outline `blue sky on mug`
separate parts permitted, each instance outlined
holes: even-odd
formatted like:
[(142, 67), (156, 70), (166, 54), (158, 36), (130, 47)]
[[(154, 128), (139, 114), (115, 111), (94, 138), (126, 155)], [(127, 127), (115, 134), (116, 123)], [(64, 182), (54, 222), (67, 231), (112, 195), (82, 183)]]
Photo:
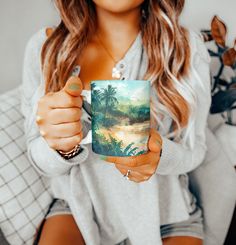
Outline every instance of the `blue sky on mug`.
[(117, 100), (123, 103), (135, 103), (136, 105), (141, 104), (149, 104), (150, 102), (150, 82), (145, 80), (128, 80), (130, 81), (122, 80), (106, 80), (102, 81), (94, 81), (90, 84), (94, 83), (96, 84), (96, 88), (94, 89), (101, 89), (101, 90), (105, 89), (110, 85), (115, 88), (117, 92), (116, 95)]

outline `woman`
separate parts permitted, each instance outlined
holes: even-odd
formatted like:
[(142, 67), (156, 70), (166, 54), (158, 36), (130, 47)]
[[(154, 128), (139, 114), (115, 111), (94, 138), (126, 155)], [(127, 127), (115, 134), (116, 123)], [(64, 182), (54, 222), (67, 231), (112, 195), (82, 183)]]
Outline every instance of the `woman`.
[[(22, 111), (25, 116), (25, 128), (27, 140), (28, 155), (32, 163), (39, 172), (52, 178), (52, 189), (56, 200), (50, 211), (42, 228), (39, 244), (137, 244), (202, 244), (203, 238), (202, 213), (188, 189), (187, 173), (202, 163), (206, 151), (205, 136), (206, 122), (210, 104), (209, 57), (203, 43), (198, 35), (181, 27), (178, 23), (178, 19), (184, 5), (184, 0), (138, 0), (126, 1), (92, 0), (88, 1), (70, 0), (55, 0), (60, 13), (61, 23), (53, 29), (45, 28), (38, 31), (30, 40), (26, 48), (23, 75)], [(90, 81), (101, 79), (146, 79), (152, 81), (151, 116), (152, 122), (148, 144), (149, 153), (133, 157), (104, 157), (93, 153), (90, 146), (80, 145), (81, 140), (91, 127), (87, 111), (82, 100), (81, 89), (90, 90)], [(79, 78), (73, 75), (78, 65), (81, 70)], [(129, 176), (129, 181), (124, 181), (123, 175)], [(71, 156), (66, 158), (66, 152), (73, 152)]]

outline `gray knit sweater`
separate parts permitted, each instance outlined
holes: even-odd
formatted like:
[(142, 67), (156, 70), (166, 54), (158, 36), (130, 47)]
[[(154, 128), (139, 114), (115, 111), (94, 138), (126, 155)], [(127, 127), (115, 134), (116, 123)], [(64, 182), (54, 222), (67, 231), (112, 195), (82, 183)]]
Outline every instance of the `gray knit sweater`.
[[(207, 118), (211, 101), (210, 88), (209, 63), (210, 59), (206, 49), (199, 35), (190, 30), (191, 60), (191, 74), (188, 82), (192, 84), (197, 95), (197, 112), (194, 132), (196, 136), (194, 149), (187, 148), (182, 145), (171, 140), (166, 137), (171, 121), (169, 117), (163, 118), (166, 128), (159, 131), (163, 140), (162, 156), (155, 174), (147, 181), (139, 183), (125, 180), (115, 166), (102, 160), (91, 150), (91, 144), (83, 145), (84, 151), (70, 160), (63, 159), (56, 151), (49, 147), (44, 138), (40, 134), (35, 119), (38, 99), (44, 95), (44, 87), (45, 83), (40, 68), (40, 54), (42, 46), (47, 37), (45, 32), (46, 26), (35, 33), (28, 42), (25, 51), (23, 71), (23, 88), (21, 109), (25, 119), (25, 129), (29, 159), (38, 172), (51, 178), (52, 189), (55, 197), (65, 199), (68, 203), (87, 245), (107, 245), (115, 244), (128, 237), (131, 245), (145, 245), (161, 244), (160, 225), (177, 222), (187, 219), (191, 210), (190, 202), (192, 197), (188, 189), (188, 181), (186, 173), (194, 169), (202, 163), (206, 152), (206, 141), (205, 132), (207, 125)], [(147, 67), (147, 57), (142, 45), (141, 35), (139, 34), (135, 41), (122, 60), (118, 62), (117, 68), (122, 70), (124, 79), (142, 79)], [(84, 136), (91, 127), (87, 112), (83, 110), (82, 120)], [(186, 181), (181, 183), (180, 176), (184, 176)], [(199, 78), (203, 83), (203, 88), (198, 84)]]

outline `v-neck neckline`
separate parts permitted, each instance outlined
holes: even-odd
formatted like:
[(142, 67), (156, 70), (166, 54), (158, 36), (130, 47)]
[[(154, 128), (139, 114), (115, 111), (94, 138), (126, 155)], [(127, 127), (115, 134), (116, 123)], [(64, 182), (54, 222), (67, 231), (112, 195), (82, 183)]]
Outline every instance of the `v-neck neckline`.
[[(127, 50), (122, 59), (121, 59), (113, 66), (119, 70), (124, 68), (124, 64), (129, 64), (130, 60), (131, 61), (137, 50), (138, 49), (142, 47), (142, 39), (141, 30), (140, 30), (137, 35), (134, 41), (128, 50)], [(81, 68), (82, 67), (78, 64), (76, 64), (73, 70), (78, 69), (80, 70)]]
[[(125, 63), (128, 64), (131, 59), (132, 59), (135, 54), (136, 50), (141, 47), (142, 43), (142, 39), (141, 32), (140, 30), (136, 37), (134, 41), (130, 47), (125, 54), (123, 58), (118, 61), (115, 66), (116, 68), (117, 66), (119, 67), (120, 65)], [(83, 104), (83, 108), (90, 117), (91, 119), (91, 104), (90, 104), (86, 101), (84, 101)], [(74, 69), (79, 69), (80, 71), (80, 65), (76, 65)], [(92, 91), (90, 90), (89, 90), (90, 92)]]
[(135, 52), (140, 45), (141, 43), (141, 31), (139, 31), (135, 39), (130, 47), (126, 52), (122, 59), (121, 59), (115, 64), (118, 64), (124, 61), (126, 62), (132, 58), (132, 57), (135, 53)]

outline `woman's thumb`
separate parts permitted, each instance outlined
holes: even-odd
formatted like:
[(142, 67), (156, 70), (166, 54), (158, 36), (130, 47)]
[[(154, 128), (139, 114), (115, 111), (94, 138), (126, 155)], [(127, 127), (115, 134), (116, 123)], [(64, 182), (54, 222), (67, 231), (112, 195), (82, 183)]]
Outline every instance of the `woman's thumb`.
[(67, 81), (65, 85), (62, 90), (73, 96), (80, 96), (83, 88), (82, 86), (83, 86), (81, 81), (78, 77), (72, 76), (67, 80)]

